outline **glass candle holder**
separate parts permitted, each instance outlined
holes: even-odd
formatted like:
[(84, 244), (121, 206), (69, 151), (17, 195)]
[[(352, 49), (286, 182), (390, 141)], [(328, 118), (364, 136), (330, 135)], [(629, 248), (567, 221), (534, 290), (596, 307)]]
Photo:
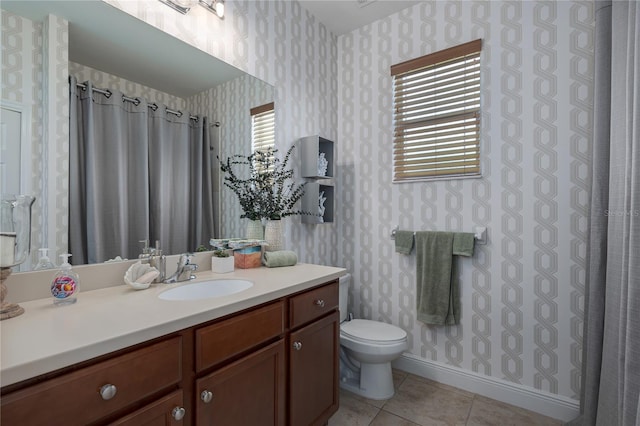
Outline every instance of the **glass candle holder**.
[(25, 261), (30, 252), (31, 228), (31, 208), (35, 200), (33, 196), (21, 195), (3, 195), (0, 201), (0, 267), (1, 271), (0, 292), (0, 319), (5, 319), (17, 316), (24, 312), (23, 308), (16, 304), (5, 302), (7, 291), (5, 282), (11, 273), (11, 267), (18, 265)]

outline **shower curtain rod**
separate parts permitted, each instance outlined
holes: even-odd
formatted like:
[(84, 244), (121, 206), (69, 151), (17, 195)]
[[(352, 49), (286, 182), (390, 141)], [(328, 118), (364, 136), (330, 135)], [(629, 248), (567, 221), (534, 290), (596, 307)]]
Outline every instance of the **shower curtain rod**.
[[(93, 87), (92, 91), (100, 93), (104, 95), (108, 98), (113, 94), (109, 89), (102, 89)], [(123, 101), (133, 102), (136, 106), (140, 103), (140, 100), (136, 98), (131, 98), (123, 95)], [(166, 112), (175, 115), (179, 117), (183, 115), (182, 111), (177, 111), (166, 108)], [(148, 107), (153, 109), (154, 111), (158, 109), (158, 105), (154, 103), (152, 104), (148, 104)], [(76, 85), (86, 91), (87, 87), (84, 83), (77, 83)], [(198, 121), (199, 117), (191, 115), (188, 117), (193, 120)]]

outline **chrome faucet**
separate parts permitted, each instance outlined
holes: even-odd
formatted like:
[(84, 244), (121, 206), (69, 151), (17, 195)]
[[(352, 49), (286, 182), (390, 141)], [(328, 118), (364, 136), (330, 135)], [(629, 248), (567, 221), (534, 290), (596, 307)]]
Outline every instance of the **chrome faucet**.
[(156, 248), (148, 247), (148, 240), (141, 240), (140, 242), (144, 243), (143, 253), (139, 257), (141, 263), (147, 263), (151, 266), (155, 268), (159, 271), (159, 275), (152, 281), (155, 283), (160, 283), (164, 281), (166, 274), (166, 256), (163, 255), (158, 240), (156, 240)]
[(158, 249), (154, 250), (149, 258), (149, 262), (150, 266), (154, 267), (159, 271), (159, 275), (154, 279), (153, 283), (160, 283), (164, 282), (166, 274), (166, 256), (162, 254), (162, 251)]
[(177, 266), (176, 272), (168, 278), (163, 281), (166, 283), (172, 283), (191, 280), (196, 276), (191, 273), (197, 269), (199, 265), (191, 263), (192, 255), (191, 253), (185, 253), (180, 255)]

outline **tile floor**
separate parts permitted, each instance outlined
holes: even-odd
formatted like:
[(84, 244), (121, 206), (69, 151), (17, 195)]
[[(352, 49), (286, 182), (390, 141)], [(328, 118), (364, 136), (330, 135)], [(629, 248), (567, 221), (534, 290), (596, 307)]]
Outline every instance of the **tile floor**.
[(438, 426), (442, 425), (461, 426), (555, 426), (562, 425), (561, 421), (456, 388), (394, 369), (394, 382), (396, 393), (391, 399), (382, 401), (370, 400), (340, 389), (340, 409), (329, 421), (329, 426)]

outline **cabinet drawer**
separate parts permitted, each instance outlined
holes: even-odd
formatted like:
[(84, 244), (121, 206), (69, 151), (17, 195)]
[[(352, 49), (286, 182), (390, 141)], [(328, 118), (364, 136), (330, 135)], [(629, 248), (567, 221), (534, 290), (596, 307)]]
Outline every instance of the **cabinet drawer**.
[(253, 310), (196, 330), (195, 337), (196, 372), (198, 372), (221, 362), (282, 334), (285, 328), (284, 302), (281, 301)]
[(294, 328), (320, 317), (338, 307), (338, 280), (321, 287), (313, 289), (298, 295), (291, 297), (289, 301), (289, 315), (290, 327)]
[[(182, 419), (178, 411), (174, 415), (174, 410), (179, 410), (183, 407), (183, 397), (182, 390), (178, 390), (157, 400), (130, 414), (109, 424), (113, 426), (138, 426), (142, 425), (149, 426), (159, 425), (166, 426), (180, 425), (183, 424)], [(188, 413), (183, 414), (186, 417)]]
[[(2, 425), (48, 425), (53, 421), (58, 424), (88, 424), (161, 390), (179, 382), (181, 378), (181, 337), (175, 337), (55, 378), (43, 382), (2, 397)], [(110, 399), (103, 399), (100, 392), (104, 385), (115, 385), (115, 392)]]

